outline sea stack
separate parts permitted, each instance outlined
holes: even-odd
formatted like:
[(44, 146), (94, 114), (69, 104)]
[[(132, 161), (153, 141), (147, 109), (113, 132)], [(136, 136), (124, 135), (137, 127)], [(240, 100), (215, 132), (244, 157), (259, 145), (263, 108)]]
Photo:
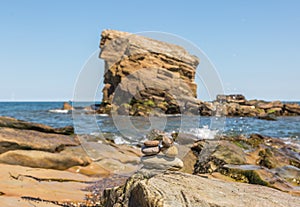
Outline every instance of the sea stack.
[(104, 30), (101, 35), (101, 40), (100, 47), (101, 51), (99, 57), (105, 60), (105, 69), (104, 82), (102, 106), (98, 111), (100, 113), (106, 113), (113, 108), (119, 114), (141, 116), (147, 116), (152, 113), (175, 114), (180, 113), (182, 109), (188, 110), (188, 108), (197, 107), (199, 102), (196, 98), (197, 87), (195, 80), (196, 69), (199, 63), (199, 59), (180, 46), (156, 40), (130, 33), (112, 30)]

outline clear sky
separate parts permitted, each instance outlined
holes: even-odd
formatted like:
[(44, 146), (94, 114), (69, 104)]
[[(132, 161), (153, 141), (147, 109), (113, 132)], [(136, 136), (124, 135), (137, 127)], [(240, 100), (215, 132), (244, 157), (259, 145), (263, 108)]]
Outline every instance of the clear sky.
[(203, 1), (199, 0), (191, 1), (160, 0), (142, 1), (101, 1), (35, 0), (0, 0), (0, 100), (67, 100), (72, 99), (74, 86), (78, 75), (87, 58), (98, 49), (101, 31), (107, 28), (131, 32), (152, 31), (161, 31), (175, 34), (183, 37), (194, 43), (205, 52), (215, 65), (222, 79), (226, 93), (243, 93), (248, 99), (255, 98), (271, 100), (277, 99), (286, 100), (300, 100), (300, 1), (296, 0), (276, 1), (277, 0), (237, 1)]

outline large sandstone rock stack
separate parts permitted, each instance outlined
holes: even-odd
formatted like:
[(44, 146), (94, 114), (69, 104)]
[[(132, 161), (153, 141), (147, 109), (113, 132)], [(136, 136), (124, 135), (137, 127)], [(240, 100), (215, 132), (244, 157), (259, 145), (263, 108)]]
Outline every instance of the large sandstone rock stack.
[[(195, 77), (196, 69), (199, 63), (198, 58), (188, 53), (186, 50), (179, 46), (155, 40), (145, 37), (129, 33), (111, 30), (104, 30), (102, 33), (100, 46), (101, 50), (99, 57), (105, 60), (105, 70), (103, 94), (103, 102), (106, 107), (101, 107), (99, 113), (108, 112), (112, 104), (117, 108), (119, 113), (134, 115), (148, 115), (154, 107), (165, 113), (180, 113), (180, 108), (186, 108), (187, 102), (197, 104), (196, 96), (197, 86), (194, 81)], [(178, 94), (181, 96), (179, 99)]]

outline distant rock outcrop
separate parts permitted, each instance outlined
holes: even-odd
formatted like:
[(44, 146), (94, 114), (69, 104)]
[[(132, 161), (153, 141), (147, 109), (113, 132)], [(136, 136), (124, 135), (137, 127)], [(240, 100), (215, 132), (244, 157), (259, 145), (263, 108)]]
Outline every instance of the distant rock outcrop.
[(247, 100), (244, 95), (236, 94), (234, 95), (218, 95), (216, 100), (212, 102), (204, 102), (200, 104), (200, 115), (207, 116), (217, 115), (224, 116), (257, 117), (263, 119), (272, 120), (276, 120), (275, 116), (295, 116), (300, 115), (300, 105), (296, 103), (284, 103), (280, 101), (271, 101), (271, 102), (260, 100)]
[(116, 107), (118, 113), (123, 114), (138, 115), (142, 116), (149, 115), (154, 107), (164, 113), (180, 113), (180, 107), (184, 108), (187, 102), (193, 103), (197, 103), (196, 96), (197, 84), (194, 82), (197, 65), (200, 63), (198, 58), (188, 53), (186, 50), (179, 46), (124, 32), (109, 30), (103, 30), (100, 46), (101, 50), (100, 57), (105, 60), (105, 70), (103, 94), (103, 107), (100, 107), (99, 113), (107, 113), (112, 107)]
[(259, 100), (247, 100), (244, 96), (239, 94), (229, 95), (218, 95), (215, 101), (209, 102), (204, 102), (197, 99), (197, 86), (195, 82), (196, 69), (199, 63), (199, 59), (189, 53), (183, 48), (177, 45), (167, 43), (130, 33), (112, 30), (105, 30), (102, 32), (100, 45), (101, 51), (99, 57), (105, 60), (105, 67), (103, 95), (102, 103), (99, 108), (95, 109), (98, 113), (104, 113), (109, 114), (112, 112), (123, 115), (142, 116), (169, 114), (179, 114), (209, 116), (247, 116), (270, 120), (276, 120), (275, 116), (287, 116), (300, 115), (300, 106), (296, 104), (283, 103), (279, 101), (268, 102)]

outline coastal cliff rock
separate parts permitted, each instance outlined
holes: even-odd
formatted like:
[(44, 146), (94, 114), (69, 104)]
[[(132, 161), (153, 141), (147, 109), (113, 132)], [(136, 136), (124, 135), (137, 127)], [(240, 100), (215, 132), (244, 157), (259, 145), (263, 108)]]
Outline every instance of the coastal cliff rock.
[(98, 109), (96, 109), (97, 113), (113, 114), (136, 116), (159, 116), (163, 114), (179, 114), (209, 116), (240, 116), (257, 117), (268, 120), (276, 120), (276, 116), (289, 116), (300, 115), (300, 106), (297, 104), (283, 103), (279, 101), (270, 102), (259, 100), (247, 100), (242, 94), (222, 95), (218, 95), (215, 101), (208, 102), (197, 100), (197, 86), (195, 82), (196, 69), (199, 63), (199, 59), (191, 54), (180, 46), (159, 41), (138, 35), (114, 30), (104, 30), (101, 35), (100, 47), (101, 51), (99, 55), (105, 62), (104, 86), (102, 91), (103, 95), (102, 103)]
[[(103, 113), (107, 112), (112, 108), (106, 105), (114, 104), (119, 109), (118, 113), (126, 113), (132, 115), (149, 115), (149, 111), (154, 108), (158, 108), (165, 113), (179, 113), (181, 103), (177, 103), (175, 96), (182, 93), (184, 94), (184, 99), (189, 99), (195, 102), (197, 86), (194, 81), (197, 66), (199, 62), (198, 58), (188, 53), (186, 50), (179, 46), (124, 32), (109, 30), (102, 31), (100, 47), (101, 52), (99, 57), (105, 60), (105, 70), (103, 94), (103, 104), (106, 106), (100, 107), (98, 112)], [(118, 88), (121, 89), (117, 93)]]

